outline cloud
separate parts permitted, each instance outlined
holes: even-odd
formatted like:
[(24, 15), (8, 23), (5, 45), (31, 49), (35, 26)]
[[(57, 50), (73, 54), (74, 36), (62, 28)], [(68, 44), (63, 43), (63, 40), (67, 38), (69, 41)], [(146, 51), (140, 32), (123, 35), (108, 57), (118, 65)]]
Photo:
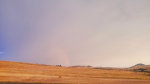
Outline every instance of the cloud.
[(72, 1), (68, 0), (57, 1), (53, 1), (43, 0), (45, 1), (35, 0), (30, 1), (22, 0), (23, 1), (15, 0), (12, 1), (8, 0), (2, 0), (0, 6), (0, 10), (2, 13), (1, 18), (2, 25), (1, 30), (1, 34), (5, 42), (5, 46), (8, 51), (7, 56), (12, 57), (7, 60), (12, 60), (19, 61), (39, 63), (50, 64), (77, 65), (79, 64), (84, 65), (89, 65), (118, 66), (128, 66), (132, 64), (141, 62), (148, 63), (150, 62), (144, 58), (149, 58), (150, 53), (149, 52), (150, 47), (149, 42), (150, 42), (149, 35), (149, 29), (150, 13), (149, 0), (104, 0), (96, 0), (92, 1), (82, 0), (76, 0)]
[(5, 53), (1, 51), (0, 50), (0, 55)]

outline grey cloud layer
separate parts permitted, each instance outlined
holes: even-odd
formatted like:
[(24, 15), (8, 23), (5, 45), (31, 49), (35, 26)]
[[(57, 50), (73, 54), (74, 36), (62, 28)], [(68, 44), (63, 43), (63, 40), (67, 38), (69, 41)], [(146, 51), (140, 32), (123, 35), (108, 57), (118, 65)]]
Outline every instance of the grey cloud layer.
[(136, 63), (142, 62), (148, 64), (149, 62), (148, 57), (149, 59), (150, 41), (149, 33), (150, 21), (150, 1), (148, 0), (84, 0), (62, 1), (53, 1), (43, 0), (45, 1), (38, 0), (26, 1), (24, 0), (20, 1), (16, 0), (12, 1), (6, 0), (5, 2), (4, 0), (0, 2), (2, 3), (0, 11), (1, 11), (3, 15), (3, 26), (1, 29), (3, 32), (3, 36), (9, 49), (11, 49), (9, 56), (14, 57), (13, 61), (14, 60), (50, 64), (79, 65), (77, 64), (86, 65), (91, 65), (98, 66), (96, 65), (109, 66), (129, 66)]

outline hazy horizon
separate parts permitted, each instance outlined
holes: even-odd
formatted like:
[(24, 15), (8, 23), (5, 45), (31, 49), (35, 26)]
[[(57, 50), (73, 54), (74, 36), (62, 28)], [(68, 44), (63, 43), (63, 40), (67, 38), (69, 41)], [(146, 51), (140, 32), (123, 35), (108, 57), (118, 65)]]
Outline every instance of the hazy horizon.
[(114, 67), (128, 67), (137, 64), (137, 63), (150, 64), (150, 23), (150, 0), (0, 0), (0, 60), (5, 60), (25, 62), (44, 64), (53, 65), (57, 65), (59, 64), (67, 66), (78, 65), (105, 66)]

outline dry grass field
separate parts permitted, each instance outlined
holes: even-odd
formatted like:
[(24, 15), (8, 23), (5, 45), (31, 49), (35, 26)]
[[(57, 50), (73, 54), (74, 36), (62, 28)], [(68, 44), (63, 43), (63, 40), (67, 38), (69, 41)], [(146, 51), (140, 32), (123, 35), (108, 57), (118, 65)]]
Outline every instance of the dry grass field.
[(84, 67), (75, 67), (77, 68), (69, 67), (64, 67), (45, 65), (35, 64), (16, 62), (4, 61), (0, 61), (0, 84), (40, 84), (80, 84), (84, 83), (93, 84), (150, 84), (150, 73), (141, 72), (137, 72), (122, 70), (117, 69), (111, 70), (95, 69)]

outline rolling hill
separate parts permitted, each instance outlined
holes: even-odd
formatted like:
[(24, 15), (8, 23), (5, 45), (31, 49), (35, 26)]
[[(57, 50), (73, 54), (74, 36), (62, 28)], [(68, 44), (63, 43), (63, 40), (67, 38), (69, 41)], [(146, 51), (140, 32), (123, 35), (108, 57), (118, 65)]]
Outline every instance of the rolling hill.
[(150, 73), (150, 65), (145, 65), (140, 63), (138, 64), (137, 64), (129, 68), (128, 69), (128, 70), (141, 72), (146, 72)]
[(30, 84), (28, 83), (41, 84), (69, 84), (67, 83), (76, 84), (88, 83), (91, 84), (150, 84), (150, 73), (140, 72), (129, 71), (121, 69), (103, 70), (105, 69), (95, 69), (87, 67), (71, 67), (57, 66), (47, 65), (35, 64), (18, 62), (4, 61), (0, 61), (0, 84), (10, 84), (15, 83), (13, 84), (22, 83), (20, 84), (25, 83)]

